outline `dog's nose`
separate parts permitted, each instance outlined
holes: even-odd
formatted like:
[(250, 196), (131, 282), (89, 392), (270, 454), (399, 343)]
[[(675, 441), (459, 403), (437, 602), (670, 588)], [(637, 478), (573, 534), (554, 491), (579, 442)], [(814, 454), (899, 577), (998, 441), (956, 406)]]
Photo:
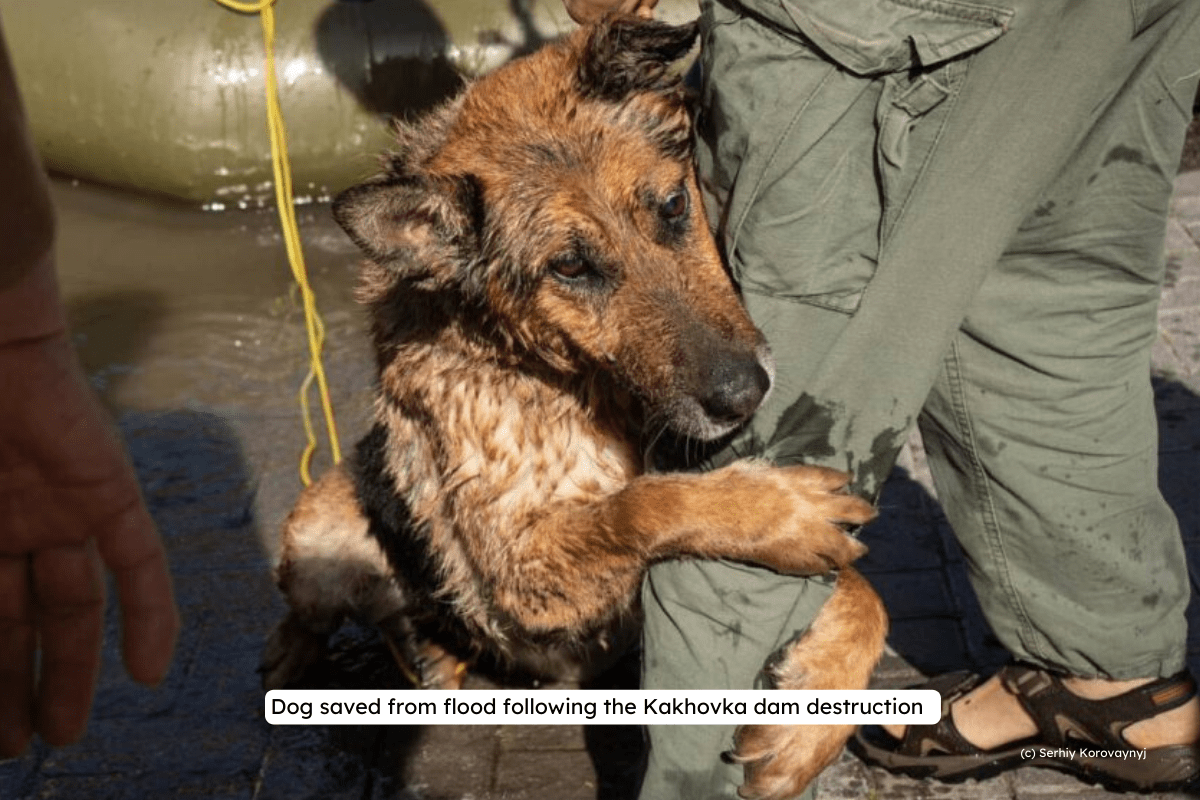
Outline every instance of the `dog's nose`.
[(715, 422), (740, 422), (749, 418), (761, 403), (770, 386), (770, 376), (755, 357), (751, 356), (727, 361), (715, 367), (710, 375), (709, 391), (701, 401), (704, 411)]

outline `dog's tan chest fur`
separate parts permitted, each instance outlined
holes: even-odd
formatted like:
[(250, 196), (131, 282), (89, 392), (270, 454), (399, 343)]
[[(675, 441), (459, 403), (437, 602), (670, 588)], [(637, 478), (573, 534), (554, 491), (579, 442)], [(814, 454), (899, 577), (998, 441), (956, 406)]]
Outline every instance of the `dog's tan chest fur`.
[[(409, 491), (414, 513), (427, 519), (441, 512), (433, 506), (452, 503), (455, 516), (469, 513), (472, 508), (484, 509), (486, 518), (517, 522), (556, 500), (592, 500), (621, 488), (640, 471), (640, 461), (627, 430), (630, 423), (620, 418), (630, 412), (600, 392), (589, 391), (589, 377), (548, 380), (522, 371), (439, 354), (437, 358), (398, 358), (382, 372), (385, 391), (380, 407), (395, 434), (389, 438), (401, 448), (391, 466), (399, 489)], [(404, 398), (393, 404), (387, 397)], [(436, 415), (424, 411), (436, 408)]]
[(507, 365), (482, 363), (458, 337), (449, 335), (436, 345), (408, 348), (381, 372), (383, 390), (378, 413), (389, 431), (388, 468), (398, 493), (406, 499), (416, 527), (429, 538), (432, 552), (440, 554), (447, 586), (458, 612), (480, 630), (503, 641), (507, 637), (496, 621), (493, 588), (496, 566), (520, 558), (524, 570), (538, 567), (527, 553), (538, 545), (531, 531), (536, 520), (558, 504), (587, 504), (621, 489), (640, 472), (641, 460), (628, 430), (631, 410), (604, 376), (536, 376)]

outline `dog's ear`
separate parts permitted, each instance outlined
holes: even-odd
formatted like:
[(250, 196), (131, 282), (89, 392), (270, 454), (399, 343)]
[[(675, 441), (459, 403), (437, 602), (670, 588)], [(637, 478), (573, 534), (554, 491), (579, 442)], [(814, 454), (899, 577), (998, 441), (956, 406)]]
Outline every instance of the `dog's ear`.
[(473, 175), (436, 179), (408, 175), (394, 176), (352, 187), (342, 192), (333, 203), (333, 217), (367, 257), (407, 281), (423, 281), (439, 287), (455, 283), (465, 286), (469, 281), (470, 253), (477, 252), (481, 226), (481, 189)]
[(678, 85), (680, 79), (668, 71), (671, 65), (688, 53), (698, 34), (697, 22), (676, 26), (632, 16), (607, 17), (592, 27), (587, 35), (577, 70), (577, 79), (581, 95), (608, 100), (619, 101), (633, 93), (642, 91), (665, 92)]

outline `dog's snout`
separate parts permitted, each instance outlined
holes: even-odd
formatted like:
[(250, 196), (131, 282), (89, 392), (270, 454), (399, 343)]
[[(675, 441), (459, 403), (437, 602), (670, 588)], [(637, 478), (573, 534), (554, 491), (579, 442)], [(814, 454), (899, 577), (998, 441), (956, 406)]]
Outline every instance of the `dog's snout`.
[(710, 376), (709, 390), (700, 400), (706, 414), (715, 422), (741, 422), (749, 418), (761, 403), (770, 387), (771, 381), (769, 374), (753, 355), (729, 359), (716, 366)]

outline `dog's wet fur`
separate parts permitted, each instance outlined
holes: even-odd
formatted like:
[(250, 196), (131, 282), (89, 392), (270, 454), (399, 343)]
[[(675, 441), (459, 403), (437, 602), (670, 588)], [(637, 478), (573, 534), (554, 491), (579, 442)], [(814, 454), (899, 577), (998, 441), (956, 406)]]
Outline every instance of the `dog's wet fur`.
[[(774, 370), (767, 344), (744, 312), (705, 221), (692, 164), (691, 121), (674, 63), (692, 47), (696, 28), (618, 17), (588, 27), (479, 79), (443, 108), (399, 130), (381, 176), (344, 192), (334, 204), (335, 217), (366, 255), (359, 296), (369, 313), (380, 375), (374, 426), (348, 460), (303, 491), (283, 530), (276, 580), (292, 608), (269, 641), (263, 664), (267, 687), (285, 686), (321, 655), (325, 640), (348, 615), (378, 626), (421, 686), (459, 687), (465, 665), (482, 652), (521, 669), (561, 675), (567, 668), (595, 669), (636, 624), (638, 589), (648, 565), (671, 558), (731, 559), (801, 576), (841, 570), (834, 595), (805, 636), (788, 647), (770, 670), (778, 689), (864, 689), (881, 649), (886, 622), (878, 598), (848, 565), (865, 549), (843, 529), (873, 517), (871, 505), (845, 492), (848, 476), (828, 469), (743, 460), (704, 474), (648, 472), (647, 450), (663, 432), (702, 441), (716, 440), (745, 424), (769, 390)], [(735, 757), (746, 764), (745, 797), (782, 798), (798, 794), (841, 749), (850, 726), (745, 726), (737, 732)]]

